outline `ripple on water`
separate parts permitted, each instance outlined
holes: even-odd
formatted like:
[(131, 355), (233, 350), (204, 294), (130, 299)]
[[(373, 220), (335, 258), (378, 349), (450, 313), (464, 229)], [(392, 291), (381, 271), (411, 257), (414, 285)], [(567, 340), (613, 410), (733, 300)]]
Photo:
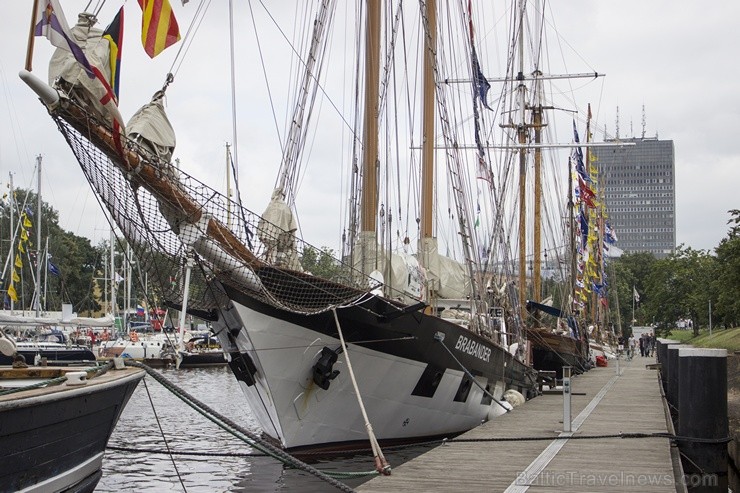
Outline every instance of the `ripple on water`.
[[(103, 476), (95, 492), (187, 491), (191, 493), (202, 492), (276, 492), (297, 491), (311, 493), (337, 490), (319, 479), (303, 471), (288, 468), (270, 457), (210, 457), (203, 455), (169, 455), (160, 453), (107, 450), (103, 465)], [(224, 431), (184, 403), (148, 375), (131, 397), (109, 442), (109, 446), (134, 448), (140, 450), (187, 452), (246, 454), (259, 452), (248, 445)], [(235, 378), (227, 367), (160, 371), (165, 377), (218, 412), (252, 431), (258, 432), (258, 427)], [(345, 471), (365, 471), (374, 469), (372, 458), (366, 455), (330, 460), (319, 460), (311, 465), (322, 470)], [(427, 450), (421, 447), (385, 455), (393, 465), (397, 465)], [(349, 486), (357, 486), (365, 480), (345, 481)]]

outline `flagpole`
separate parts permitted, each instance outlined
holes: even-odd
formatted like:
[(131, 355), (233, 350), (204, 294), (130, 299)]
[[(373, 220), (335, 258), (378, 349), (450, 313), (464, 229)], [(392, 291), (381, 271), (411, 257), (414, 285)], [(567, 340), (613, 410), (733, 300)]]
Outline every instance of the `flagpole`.
[(32, 13), (27, 47), (27, 51), (25, 69), (30, 72), (32, 71), (32, 61), (34, 45), (34, 38), (35, 40), (34, 30), (36, 22), (36, 16), (38, 4), (38, 0), (33, 0)]
[(635, 320), (635, 295), (636, 289), (634, 285), (633, 286), (632, 306), (632, 319), (630, 325), (630, 327), (634, 326)]

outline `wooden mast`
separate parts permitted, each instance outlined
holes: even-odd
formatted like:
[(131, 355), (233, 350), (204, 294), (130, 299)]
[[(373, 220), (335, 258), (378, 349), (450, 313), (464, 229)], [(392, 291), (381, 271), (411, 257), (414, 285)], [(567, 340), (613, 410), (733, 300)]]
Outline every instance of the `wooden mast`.
[(541, 241), (542, 183), (542, 152), (539, 146), (541, 142), (542, 114), (542, 106), (538, 103), (533, 109), (534, 140), (536, 145), (534, 153), (534, 216), (533, 257), (532, 290), (531, 299), (538, 303), (541, 299), (541, 254), (542, 256)]
[(436, 55), (436, 0), (427, 0), (425, 13), (429, 32), (425, 37), (424, 49), (423, 78), (423, 115), (422, 128), (423, 134), (421, 176), (421, 195), (420, 230), (421, 238), (433, 238), (433, 208), (434, 170), (434, 146), (435, 126), (434, 121), (435, 83), (433, 77), (433, 62)]
[(377, 199), (378, 145), (378, 115), (379, 81), (380, 33), (380, 22), (381, 10), (380, 0), (367, 0), (365, 75), (365, 99), (363, 163), (361, 214), (361, 232), (376, 233)]
[(526, 304), (527, 279), (526, 270), (526, 150), (527, 133), (526, 120), (526, 87), (524, 81), (524, 41), (523, 37), (524, 27), (524, 0), (521, 0), (519, 30), (519, 69), (518, 76), (519, 84), (517, 88), (518, 94), (520, 118), (517, 126), (518, 142), (522, 147), (519, 151), (519, 216), (519, 291), (519, 302), (522, 319), (526, 319), (527, 315)]

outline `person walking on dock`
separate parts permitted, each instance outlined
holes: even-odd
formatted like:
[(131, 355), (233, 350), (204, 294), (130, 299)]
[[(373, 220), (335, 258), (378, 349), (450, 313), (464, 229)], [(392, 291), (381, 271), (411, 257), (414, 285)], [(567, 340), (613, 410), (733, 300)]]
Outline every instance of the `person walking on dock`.
[(631, 360), (635, 353), (636, 345), (636, 340), (634, 336), (635, 335), (631, 335), (628, 342), (628, 351), (627, 349), (628, 355), (628, 360)]
[(641, 357), (645, 357), (646, 345), (646, 335), (644, 332), (639, 339), (639, 350), (640, 348)]

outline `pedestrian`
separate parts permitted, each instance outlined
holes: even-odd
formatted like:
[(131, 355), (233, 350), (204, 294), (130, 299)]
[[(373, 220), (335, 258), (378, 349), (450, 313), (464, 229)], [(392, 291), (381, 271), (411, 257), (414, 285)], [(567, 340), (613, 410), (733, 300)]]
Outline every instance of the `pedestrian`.
[(639, 347), (641, 355), (641, 357), (645, 357), (646, 343), (645, 334), (643, 333), (639, 339)]
[(631, 360), (635, 353), (637, 342), (634, 336), (635, 335), (631, 335), (629, 339), (628, 360)]

